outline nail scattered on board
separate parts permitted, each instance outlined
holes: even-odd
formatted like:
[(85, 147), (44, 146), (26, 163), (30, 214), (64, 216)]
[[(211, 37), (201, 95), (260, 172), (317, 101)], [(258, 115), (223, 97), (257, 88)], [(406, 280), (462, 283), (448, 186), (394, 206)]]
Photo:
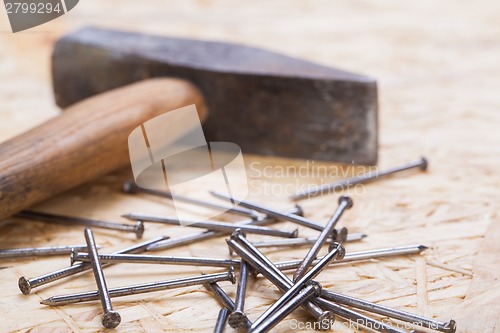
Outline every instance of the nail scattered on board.
[(356, 298), (341, 294), (326, 290), (321, 292), (321, 296), (325, 299), (340, 304), (345, 305), (365, 311), (374, 313), (403, 321), (447, 333), (453, 333), (456, 323), (452, 320), (445, 322), (440, 322), (436, 320), (413, 314), (408, 312), (395, 309)]
[(311, 281), (303, 288), (299, 292), (299, 293), (292, 298), (275, 311), (267, 318), (258, 325), (256, 326), (252, 325), (250, 332), (255, 333), (264, 333), (269, 331), (287, 316), (294, 310), (301, 305), (306, 301), (310, 300), (314, 296), (319, 296), (321, 292), (321, 285), (315, 281)]
[(226, 211), (232, 213), (249, 217), (253, 219), (257, 219), (261, 215), (254, 211), (237, 207), (218, 204), (202, 200), (194, 199), (189, 197), (176, 194), (174, 195), (167, 191), (161, 191), (157, 190), (147, 189), (140, 187), (132, 180), (128, 180), (123, 183), (123, 192), (129, 194), (142, 193), (164, 198), (173, 199), (175, 198), (176, 201), (184, 202), (203, 207), (212, 208), (221, 211)]
[(241, 260), (239, 273), (239, 277), (237, 287), (235, 301), (235, 305), (234, 309), (230, 314), (228, 318), (228, 322), (231, 327), (235, 329), (242, 328), (246, 328), (248, 323), (248, 319), (244, 311), (245, 298), (246, 294), (248, 280), (249, 274), (249, 268), (248, 263), (243, 260)]
[(318, 297), (314, 299), (321, 307), (327, 309), (333, 313), (338, 316), (346, 319), (350, 321), (354, 329), (357, 329), (357, 326), (361, 325), (366, 327), (372, 330), (381, 332), (386, 333), (406, 333), (406, 332), (386, 324), (385, 322), (373, 319), (364, 314), (360, 313), (326, 300), (321, 297)]
[(151, 214), (133, 213), (127, 214), (121, 216), (123, 217), (132, 220), (144, 222), (149, 222), (172, 225), (182, 225), (188, 227), (201, 228), (216, 231), (231, 232), (237, 229), (241, 229), (247, 233), (251, 233), (271, 236), (289, 238), (295, 238), (299, 235), (297, 229), (291, 232), (278, 230), (262, 226), (254, 225), (236, 225), (231, 223), (216, 221), (208, 221), (180, 220), (175, 217), (163, 216)]
[(102, 321), (103, 326), (107, 328), (115, 328), (121, 323), (121, 317), (118, 312), (113, 310), (113, 308), (104, 274), (102, 269), (96, 244), (93, 233), (91, 229), (85, 229), (84, 233), (89, 253), (90, 261), (93, 271), (103, 312)]
[(144, 233), (144, 224), (140, 221), (135, 223), (134, 225), (128, 224), (116, 223), (92, 219), (77, 217), (30, 211), (25, 210), (13, 215), (16, 217), (29, 220), (41, 222), (60, 224), (73, 226), (75, 225), (79, 225), (91, 228), (98, 228), (131, 233), (135, 234), (136, 238), (141, 239)]
[[(206, 231), (198, 233), (191, 234), (158, 242), (152, 244), (148, 247), (148, 251), (155, 251), (173, 248), (180, 246), (189, 244), (193, 244), (196, 242), (205, 240), (220, 236), (226, 235), (231, 233), (233, 231)], [(255, 220), (251, 219), (238, 222), (233, 224), (236, 226), (251, 225), (267, 225), (272, 224), (278, 222), (278, 220), (274, 218), (270, 217), (262, 217)], [(300, 206), (297, 205), (289, 212), (295, 214), (302, 214), (303, 212)]]
[[(240, 260), (211, 258), (189, 257), (165, 256), (144, 255), (138, 254), (99, 254), (99, 257), (102, 263), (127, 263), (150, 264), (167, 264), (174, 265), (197, 266), (223, 267), (227, 268), (240, 265)], [(90, 257), (89, 253), (75, 252), (71, 252), (70, 260), (72, 265), (76, 262), (90, 262)]]
[(359, 184), (367, 183), (393, 174), (408, 170), (417, 168), (423, 171), (426, 171), (428, 167), (428, 162), (425, 157), (421, 157), (421, 159), (415, 162), (392, 168), (383, 171), (369, 172), (355, 177), (344, 179), (334, 182), (311, 188), (305, 191), (294, 194), (291, 198), (293, 200), (298, 200), (312, 197), (324, 194), (345, 190), (350, 187)]
[[(315, 243), (318, 237), (310, 237), (308, 238), (282, 239), (271, 240), (263, 241), (253, 241), (252, 243), (255, 247), (259, 248), (280, 247), (293, 247), (311, 245)], [(346, 242), (355, 242), (360, 241), (369, 236), (363, 233), (350, 233), (347, 237)], [(329, 237), (326, 241), (327, 245), (335, 242), (335, 240)]]
[(226, 322), (228, 318), (229, 310), (226, 308), (222, 308), (219, 312), (216, 322), (216, 324), (214, 329), (214, 333), (222, 333), (224, 330)]
[[(325, 226), (323, 230), (318, 237), (316, 241), (306, 255), (294, 274), (293, 278), (295, 282), (296, 281), (303, 277), (306, 273), (308, 269), (325, 243), (327, 239), (334, 229), (340, 218), (343, 214), (346, 209), (350, 209), (353, 204), (352, 198), (345, 196), (341, 196), (338, 201), (339, 206)], [(336, 247), (335, 242), (332, 246)]]
[[(349, 262), (383, 258), (388, 257), (392, 257), (404, 255), (411, 255), (420, 253), (429, 248), (423, 245), (411, 245), (409, 246), (405, 246), (389, 248), (384, 248), (365, 251), (346, 253), (344, 258), (333, 261), (330, 265), (335, 265)], [(291, 261), (276, 262), (275, 266), (281, 270), (288, 270), (297, 269), (303, 260), (289, 260)], [(313, 264), (317, 263), (323, 257), (317, 257), (313, 262)]]
[(29, 248), (22, 248), (4, 249), (0, 250), (0, 259), (6, 259), (27, 257), (28, 258), (43, 256), (51, 256), (64, 255), (71, 254), (72, 250), (81, 251), (87, 250), (87, 246), (79, 244), (80, 245), (54, 246), (41, 247)]
[(238, 205), (255, 210), (259, 212), (275, 218), (295, 223), (305, 227), (320, 231), (324, 230), (324, 225), (310, 220), (302, 216), (295, 214), (287, 212), (283, 212), (263, 205), (233, 197), (223, 193), (215, 191), (209, 192), (216, 197), (224, 199), (231, 202), (234, 202)]
[(223, 306), (228, 308), (230, 311), (234, 311), (235, 307), (235, 303), (234, 302), (227, 294), (218, 284), (217, 282), (210, 282), (212, 283), (207, 283), (203, 284), (206, 289), (210, 291)]

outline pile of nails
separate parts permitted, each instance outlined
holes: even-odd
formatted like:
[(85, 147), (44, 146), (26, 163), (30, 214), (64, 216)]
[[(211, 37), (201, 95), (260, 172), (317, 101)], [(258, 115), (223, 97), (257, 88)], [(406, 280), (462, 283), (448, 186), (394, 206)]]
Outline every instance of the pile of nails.
[[(96, 279), (97, 290), (50, 297), (41, 301), (43, 305), (58, 306), (82, 302), (100, 301), (103, 310), (102, 323), (105, 328), (114, 328), (121, 323), (121, 315), (113, 309), (111, 298), (197, 285), (201, 285), (212, 293), (222, 307), (214, 324), (214, 332), (222, 332), (227, 324), (236, 329), (248, 332), (268, 332), (297, 308), (302, 307), (312, 317), (315, 329), (331, 329), (337, 317), (351, 324), (356, 331), (359, 326), (378, 332), (405, 333), (399, 327), (370, 317), (369, 313), (410, 324), (416, 332), (429, 329), (450, 333), (457, 331), (454, 320), (444, 322), (362, 300), (324, 289), (315, 279), (323, 270), (340, 263), (377, 258), (417, 254), (428, 248), (422, 245), (378, 249), (367, 251), (346, 253), (342, 243), (364, 239), (365, 234), (349, 234), (346, 228), (335, 228), (344, 212), (353, 206), (352, 198), (340, 196), (337, 208), (327, 223), (323, 224), (307, 219), (298, 205), (291, 211), (285, 212), (213, 191), (215, 197), (238, 203), (238, 207), (215, 204), (176, 195), (176, 199), (200, 206), (224, 208), (232, 213), (249, 216), (247, 220), (234, 223), (189, 221), (189, 226), (205, 229), (201, 232), (172, 239), (164, 235), (109, 254), (102, 254), (94, 239), (92, 228), (103, 228), (133, 233), (140, 239), (144, 231), (144, 223), (152, 222), (179, 225), (182, 221), (171, 217), (132, 213), (123, 216), (136, 221), (136, 225), (115, 223), (28, 211), (17, 214), (19, 218), (47, 222), (85, 225), (85, 245), (0, 250), (0, 258), (70, 254), (71, 266), (33, 278), (20, 277), (19, 287), (23, 294), (30, 294), (32, 289), (81, 272), (92, 270)], [(103, 268), (116, 263), (136, 263), (225, 267), (226, 272), (201, 275), (114, 288), (108, 288)], [(225, 241), (231, 252), (236, 254), (240, 259), (209, 258), (145, 255), (140, 253), (177, 247), (212, 238), (229, 236)], [(247, 279), (264, 277), (283, 294), (257, 318), (248, 318), (245, 312), (245, 296), (252, 291), (247, 289)], [(417, 162), (385, 171), (360, 176), (321, 186), (312, 190), (294, 195), (292, 199), (296, 200), (333, 192), (356, 184), (368, 182), (401, 171), (418, 168), (424, 171), (427, 167), (427, 161), (423, 158)], [(294, 247), (299, 246), (311, 246), (304, 259), (279, 262), (272, 262), (260, 249), (271, 247)], [(297, 238), (297, 231), (281, 231), (265, 226), (283, 220), (319, 231), (319, 236), (310, 238)], [(171, 193), (142, 189), (130, 181), (124, 183), (124, 193), (145, 193), (172, 199)], [(234, 302), (219, 285), (221, 281), (236, 283), (235, 268), (239, 271)], [(250, 233), (286, 238), (272, 241), (251, 241), (245, 236)], [(319, 252), (327, 245), (329, 250), (326, 255), (318, 257)], [(291, 279), (284, 271), (294, 271)]]

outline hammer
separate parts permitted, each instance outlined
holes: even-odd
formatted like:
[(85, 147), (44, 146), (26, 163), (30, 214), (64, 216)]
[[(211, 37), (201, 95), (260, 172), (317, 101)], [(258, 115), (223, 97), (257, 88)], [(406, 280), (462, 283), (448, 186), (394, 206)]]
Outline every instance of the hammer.
[(238, 144), (243, 152), (296, 158), (326, 160), (362, 164), (375, 164), (377, 159), (377, 90), (376, 81), (368, 77), (339, 70), (256, 48), (234, 44), (163, 37), (93, 28), (86, 28), (65, 36), (56, 43), (52, 58), (53, 87), (57, 104), (66, 109), (62, 114), (35, 128), (0, 145), (0, 218), (6, 217), (61, 192), (125, 166), (129, 163), (127, 140), (131, 131), (153, 117), (184, 106), (195, 104), (208, 141), (226, 141)]

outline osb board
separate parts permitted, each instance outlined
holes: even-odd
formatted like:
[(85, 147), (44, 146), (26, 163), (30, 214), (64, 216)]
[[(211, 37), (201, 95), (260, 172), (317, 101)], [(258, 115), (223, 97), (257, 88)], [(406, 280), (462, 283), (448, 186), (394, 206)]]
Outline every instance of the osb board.
[[(485, 274), (498, 275), (498, 254), (481, 243), (488, 227), (498, 229), (498, 198), (500, 154), (499, 114), (500, 100), (497, 89), (500, 83), (498, 2), (432, 1), (407, 2), (385, 1), (254, 1), (250, 4), (231, 1), (149, 1), (109, 0), (104, 2), (82, 1), (70, 14), (29, 32), (13, 35), (9, 33), (5, 14), (1, 10), (0, 89), (1, 106), (0, 139), (7, 139), (57, 114), (51, 95), (49, 75), (49, 54), (54, 41), (64, 32), (88, 24), (93, 24), (161, 34), (234, 41), (260, 46), (323, 63), (370, 74), (380, 81), (380, 167), (391, 166), (426, 155), (431, 162), (429, 172), (368, 184), (361, 193), (351, 193), (356, 203), (341, 222), (352, 230), (370, 234), (362, 243), (348, 244), (348, 251), (417, 243), (432, 246), (423, 255), (342, 266), (325, 272), (317, 279), (327, 288), (387, 305), (442, 319), (459, 318), (459, 332), (497, 332), (495, 312), (481, 311), (481, 307), (497, 304), (499, 289)], [(52, 295), (94, 289), (93, 278), (89, 273), (40, 288), (31, 296), (21, 295), (17, 287), (17, 277), (24, 275), (32, 277), (68, 265), (68, 259), (63, 257), (41, 260), (5, 261), (0, 264), (0, 301), (1, 331), (42, 332), (92, 332), (101, 330), (99, 303), (50, 308), (38, 304), (38, 300)], [(116, 299), (113, 303), (124, 319), (117, 332), (148, 332), (211, 331), (220, 305), (202, 288), (193, 287), (134, 297)], [(54, 212), (121, 221), (120, 215), (130, 211), (172, 213), (172, 206), (166, 201), (120, 194), (120, 183), (130, 175), (124, 170), (55, 198), (36, 208)], [(274, 195), (259, 195), (259, 190), (282, 184), (300, 185), (335, 179), (334, 175), (321, 173), (322, 166), (339, 167), (334, 165), (246, 156), (252, 199), (286, 209), (292, 205), (281, 192), (274, 190)], [(5, 220), (0, 227), (1, 248), (83, 243), (81, 229)], [(152, 268), (146, 265), (118, 265), (105, 270), (111, 287), (221, 270), (169, 266)], [(251, 285), (247, 305), (249, 317), (253, 320), (280, 295), (273, 286), (261, 279)], [(228, 257), (225, 242), (221, 238), (158, 253), (182, 255)], [(337, 196), (332, 195), (301, 202), (307, 217), (324, 222), (334, 209)], [(132, 236), (107, 232), (97, 232), (97, 241), (109, 251), (134, 243)], [(148, 225), (145, 239), (164, 233), (172, 237), (197, 231), (185, 228)], [(273, 261), (304, 257), (307, 247), (290, 251), (266, 250)], [(305, 312), (297, 311), (274, 331), (289, 332), (292, 319), (306, 320)], [(468, 293), (474, 273), (480, 282), (472, 294)], [(278, 175), (280, 166), (294, 166), (287, 175)], [(223, 282), (224, 289), (233, 297), (235, 287)], [(314, 235), (313, 231), (300, 228), (301, 236)], [(284, 222), (278, 226), (289, 229), (295, 226)], [(353, 173), (355, 169), (344, 167), (338, 170)], [(337, 332), (353, 332), (340, 326)]]

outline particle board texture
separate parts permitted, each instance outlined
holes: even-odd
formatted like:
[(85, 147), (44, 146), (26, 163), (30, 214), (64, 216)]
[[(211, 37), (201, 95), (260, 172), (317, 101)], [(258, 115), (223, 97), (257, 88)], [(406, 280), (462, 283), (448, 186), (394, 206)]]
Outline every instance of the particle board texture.
[[(50, 83), (50, 53), (55, 40), (66, 32), (89, 24), (166, 35), (238, 42), (266, 48), (321, 63), (371, 75), (378, 79), (380, 100), (380, 170), (427, 156), (430, 164), (427, 173), (412, 172), (346, 191), (354, 200), (354, 207), (346, 212), (339, 225), (370, 235), (362, 241), (345, 245), (348, 252), (411, 244), (423, 244), (430, 248), (419, 255), (352, 263), (326, 269), (317, 279), (326, 288), (374, 302), (443, 320), (457, 319), (459, 333), (499, 333), (499, 230), (500, 102), (500, 41), (499, 1), (493, 1), (339, 1), (240, 1), (193, 0), (139, 2), (127, 0), (89, 1), (80, 2), (68, 15), (23, 33), (10, 34), (5, 11), (0, 13), (0, 140), (6, 140), (58, 114), (60, 110), (54, 105)], [(41, 299), (55, 295), (95, 289), (93, 274), (88, 272), (35, 289), (30, 296), (20, 294), (17, 284), (19, 276), (33, 277), (69, 265), (69, 257), (0, 261), (0, 332), (104, 332), (100, 322), (101, 308), (98, 302), (51, 308), (38, 304)], [(220, 306), (203, 287), (194, 286), (154, 293), (114, 299), (113, 305), (123, 318), (116, 332), (211, 332)], [(297, 188), (334, 180), (364, 171), (357, 166), (245, 155), (250, 199), (282, 209), (292, 208), (294, 203), (286, 198)], [(127, 223), (121, 215), (132, 211), (171, 214), (174, 208), (169, 200), (121, 193), (121, 183), (131, 176), (129, 169), (124, 169), (48, 200), (34, 208), (43, 211)], [(58, 226), (9, 218), (0, 222), (0, 248), (77, 244), (85, 243), (81, 227)], [(200, 267), (120, 264), (104, 269), (110, 287), (216, 272), (223, 269)], [(281, 294), (264, 278), (250, 281), (246, 305), (250, 319), (255, 319)], [(159, 252), (155, 254), (230, 258), (223, 237)], [(306, 216), (324, 224), (336, 207), (338, 194), (300, 201)], [(95, 229), (96, 239), (106, 253), (136, 243), (133, 235)], [(300, 308), (276, 327), (273, 332), (310, 331), (311, 319)], [(172, 237), (197, 232), (193, 228), (147, 224), (144, 239), (166, 234)], [(265, 253), (273, 260), (299, 259), (305, 255), (307, 247), (290, 249), (266, 249)], [(338, 318), (334, 332), (362, 332)], [(224, 281), (221, 285), (233, 298), (236, 287)], [(317, 232), (299, 226), (300, 236), (315, 236)], [(296, 228), (292, 223), (284, 222), (275, 225), (284, 230)], [(239, 217), (224, 215), (226, 221), (237, 221)], [(264, 239), (255, 234), (248, 239)]]

